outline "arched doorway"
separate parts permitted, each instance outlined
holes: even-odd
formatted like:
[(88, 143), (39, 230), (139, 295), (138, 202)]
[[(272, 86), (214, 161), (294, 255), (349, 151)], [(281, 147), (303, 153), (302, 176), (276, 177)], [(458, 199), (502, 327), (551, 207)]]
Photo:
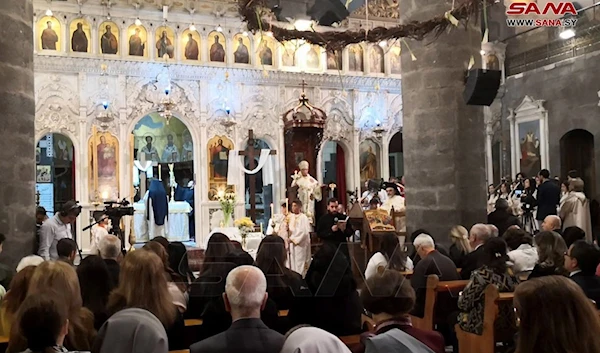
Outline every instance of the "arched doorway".
[(145, 241), (154, 237), (142, 226), (146, 218), (145, 201), (152, 180), (160, 180), (169, 200), (168, 237), (170, 241), (195, 241), (195, 224), (194, 199), (195, 194), (194, 147), (191, 133), (187, 126), (179, 118), (171, 117), (169, 121), (156, 112), (144, 116), (135, 126), (132, 132), (133, 138), (133, 178), (132, 182), (135, 190), (134, 205), (134, 224), (138, 241)]
[[(268, 226), (268, 220), (272, 217), (270, 207), (273, 202), (275, 210), (279, 210), (278, 202), (274, 202), (273, 197), (273, 183), (265, 185), (263, 170), (262, 169), (253, 176), (244, 173), (245, 185), (245, 204), (246, 216), (255, 218), (255, 224), (260, 225), (266, 230)], [(248, 146), (245, 149), (244, 165), (245, 169), (250, 170), (254, 169), (259, 165), (260, 151), (264, 149), (272, 149), (264, 140), (253, 138), (255, 155), (253, 164), (251, 164)], [(251, 196), (254, 192), (254, 203), (256, 209), (252, 215)]]
[(323, 145), (322, 152), (322, 168), (323, 184), (328, 185), (335, 184), (336, 186), (335, 190), (328, 189), (327, 193), (323, 195), (323, 200), (326, 201), (329, 197), (334, 196), (338, 198), (339, 204), (346, 206), (347, 197), (346, 196), (346, 159), (343, 147), (338, 143), (334, 141), (328, 141)]
[(594, 137), (589, 131), (581, 129), (575, 129), (564, 134), (560, 140), (561, 160), (561, 175), (566, 178), (569, 171), (576, 170), (584, 181), (586, 194), (591, 198), (595, 197), (596, 186), (595, 181)]
[(389, 145), (389, 167), (390, 177), (396, 177), (400, 180), (401, 176), (404, 175), (403, 145), (403, 139), (402, 132), (396, 132), (391, 139)]
[(49, 217), (67, 201), (76, 199), (75, 184), (75, 152), (73, 143), (69, 137), (58, 133), (50, 133), (39, 140), (36, 147), (36, 188), (39, 195), (39, 206), (44, 207)]

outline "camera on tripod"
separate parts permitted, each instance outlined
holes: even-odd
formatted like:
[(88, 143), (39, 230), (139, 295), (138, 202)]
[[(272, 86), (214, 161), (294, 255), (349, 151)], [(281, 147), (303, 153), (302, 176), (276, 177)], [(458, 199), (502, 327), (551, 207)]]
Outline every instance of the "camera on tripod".
[(130, 204), (125, 198), (121, 201), (108, 201), (104, 202), (105, 208), (103, 212), (107, 217), (112, 218), (121, 218), (124, 216), (131, 216), (135, 213), (133, 207), (129, 206)]

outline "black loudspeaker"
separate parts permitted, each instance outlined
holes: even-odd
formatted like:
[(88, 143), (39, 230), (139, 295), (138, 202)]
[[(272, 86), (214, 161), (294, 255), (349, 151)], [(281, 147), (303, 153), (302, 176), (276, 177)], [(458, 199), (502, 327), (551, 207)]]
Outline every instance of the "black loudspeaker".
[(350, 14), (342, 1), (343, 0), (317, 0), (311, 8), (309, 9), (308, 14), (313, 20), (318, 21), (320, 25), (326, 26), (330, 26), (334, 23), (339, 22), (347, 18)]
[(472, 69), (468, 71), (468, 75), (465, 80), (466, 86), (463, 93), (463, 97), (467, 105), (490, 106), (496, 97), (501, 81), (501, 71), (495, 70)]

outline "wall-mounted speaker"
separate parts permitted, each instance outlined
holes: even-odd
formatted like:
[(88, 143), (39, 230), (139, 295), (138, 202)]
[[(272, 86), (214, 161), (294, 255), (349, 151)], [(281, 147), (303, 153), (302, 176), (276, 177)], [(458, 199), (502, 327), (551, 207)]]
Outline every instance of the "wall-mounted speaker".
[(465, 82), (466, 86), (463, 93), (463, 97), (467, 105), (490, 106), (496, 97), (501, 81), (501, 71), (495, 70), (474, 69), (469, 70)]

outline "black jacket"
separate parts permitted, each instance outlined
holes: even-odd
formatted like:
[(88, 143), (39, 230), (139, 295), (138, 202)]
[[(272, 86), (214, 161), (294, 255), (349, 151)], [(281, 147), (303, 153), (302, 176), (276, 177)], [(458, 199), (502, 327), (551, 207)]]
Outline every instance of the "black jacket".
[(508, 228), (514, 225), (520, 226), (518, 218), (506, 210), (497, 209), (488, 215), (488, 224), (491, 224), (497, 227), (499, 231), (499, 235), (501, 238)]
[(194, 344), (190, 346), (190, 353), (227, 353), (231, 352), (242, 353), (266, 353), (279, 352), (283, 346), (285, 340), (284, 336), (279, 333), (268, 328), (260, 319), (253, 318), (251, 319), (241, 319), (232, 323), (230, 328), (223, 332), (214, 336)]
[(580, 272), (571, 276), (570, 278), (581, 287), (584, 292), (588, 298), (596, 302), (596, 307), (600, 309), (600, 278), (594, 274), (586, 275)]
[(467, 255), (466, 255), (463, 263), (463, 267), (461, 269), (461, 273), (460, 275), (463, 280), (467, 280), (470, 279), (471, 273), (475, 270), (479, 268), (483, 265), (483, 258), (484, 254), (483, 249), (483, 245), (478, 247), (478, 248)]
[(452, 244), (449, 249), (449, 257), (455, 264), (457, 268), (462, 268), (466, 257), (468, 254), (461, 252), (461, 250), (455, 245), (457, 244)]
[(537, 211), (536, 220), (543, 220), (549, 215), (557, 215), (557, 207), (560, 202), (560, 188), (554, 181), (547, 180), (538, 187), (537, 192)]

